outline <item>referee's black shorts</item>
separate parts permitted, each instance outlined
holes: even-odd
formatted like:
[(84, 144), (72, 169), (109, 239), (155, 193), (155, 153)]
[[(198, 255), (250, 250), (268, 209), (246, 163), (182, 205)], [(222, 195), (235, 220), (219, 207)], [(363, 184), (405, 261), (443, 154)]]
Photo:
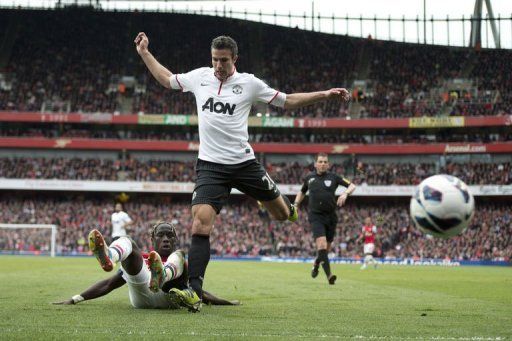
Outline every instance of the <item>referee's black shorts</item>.
[(320, 237), (326, 237), (327, 242), (333, 242), (338, 219), (335, 212), (329, 213), (325, 213), (309, 212), (308, 217), (312, 228), (313, 236), (315, 240)]
[(227, 200), (233, 187), (253, 198), (260, 201), (270, 201), (275, 199), (281, 195), (276, 185), (259, 162), (255, 159), (246, 161), (235, 165), (227, 165), (210, 162), (198, 159), (196, 166), (196, 172), (197, 178), (196, 183), (192, 197), (192, 205), (203, 204), (210, 204), (218, 213)]

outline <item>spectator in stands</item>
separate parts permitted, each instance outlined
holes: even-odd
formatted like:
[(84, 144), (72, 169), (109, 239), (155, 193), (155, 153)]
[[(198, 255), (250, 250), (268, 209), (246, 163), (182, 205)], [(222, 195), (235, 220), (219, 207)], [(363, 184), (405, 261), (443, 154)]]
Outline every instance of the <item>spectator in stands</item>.
[[(381, 257), (424, 258), (449, 258), (453, 260), (503, 260), (508, 261), (512, 259), (512, 217), (508, 203), (488, 203), (477, 205), (474, 217), (466, 231), (462, 235), (447, 239), (429, 238), (410, 224), (408, 204), (394, 202), (379, 204), (364, 204), (360, 202), (347, 203), (340, 215), (333, 244), (333, 251), (336, 256), (360, 257), (360, 245), (356, 244), (360, 231), (360, 224), (370, 211), (379, 224), (379, 245), (376, 251)], [(226, 206), (216, 222), (211, 241), (211, 253), (218, 256), (275, 255), (283, 257), (307, 257), (315, 252), (312, 234), (299, 224), (284, 224), (260, 219), (257, 204), (249, 202)], [(0, 220), (6, 223), (54, 223), (59, 226), (56, 252), (64, 254), (75, 254), (86, 251), (80, 243), (86, 237), (90, 226), (104, 226), (100, 230), (106, 233), (109, 229), (110, 217), (108, 207), (110, 201), (101, 197), (84, 198), (79, 196), (56, 197), (52, 196), (32, 196), (27, 199), (11, 194), (0, 197)], [(133, 212), (134, 228), (131, 237), (144, 249), (151, 250), (151, 241), (146, 231), (162, 216), (177, 226), (180, 244), (186, 251), (189, 247), (190, 233), (188, 226), (191, 218), (187, 200), (167, 202), (161, 199), (140, 198), (135, 202), (126, 204), (128, 211)], [(14, 252), (33, 250), (43, 252), (49, 250), (49, 233), (42, 231), (0, 229), (0, 245), (2, 249)], [(305, 221), (306, 217), (301, 216), (299, 221)]]

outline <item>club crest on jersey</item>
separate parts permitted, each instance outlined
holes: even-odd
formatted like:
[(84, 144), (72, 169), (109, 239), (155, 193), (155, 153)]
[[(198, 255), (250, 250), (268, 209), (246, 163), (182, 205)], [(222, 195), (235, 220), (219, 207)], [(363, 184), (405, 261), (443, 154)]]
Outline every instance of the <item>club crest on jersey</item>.
[(332, 180), (324, 180), (324, 185), (325, 183), (326, 187), (330, 187), (332, 183)]
[(232, 92), (235, 94), (241, 94), (243, 90), (243, 88), (239, 85), (234, 85), (232, 88)]
[(232, 104), (220, 102), (214, 102), (214, 98), (210, 97), (203, 105), (202, 107), (202, 111), (208, 110), (211, 112), (233, 115), (235, 110), (236, 104)]

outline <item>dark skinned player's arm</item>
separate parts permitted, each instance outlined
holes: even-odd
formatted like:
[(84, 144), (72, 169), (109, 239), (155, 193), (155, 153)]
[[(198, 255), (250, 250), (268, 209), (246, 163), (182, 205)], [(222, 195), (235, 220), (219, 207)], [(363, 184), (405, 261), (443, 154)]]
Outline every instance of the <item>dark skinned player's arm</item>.
[[(100, 281), (92, 285), (79, 295), (76, 295), (69, 299), (62, 301), (52, 303), (55, 304), (64, 304), (62, 305), (75, 304), (80, 302), (83, 300), (89, 300), (97, 298), (105, 295), (118, 288), (122, 286), (126, 283), (122, 276), (120, 271), (111, 277)], [(79, 298), (78, 296), (82, 297), (83, 299)]]
[(214, 295), (208, 292), (203, 290), (203, 303), (207, 304), (216, 305), (240, 305), (240, 301), (236, 300), (234, 300), (230, 301), (222, 298), (217, 297)]

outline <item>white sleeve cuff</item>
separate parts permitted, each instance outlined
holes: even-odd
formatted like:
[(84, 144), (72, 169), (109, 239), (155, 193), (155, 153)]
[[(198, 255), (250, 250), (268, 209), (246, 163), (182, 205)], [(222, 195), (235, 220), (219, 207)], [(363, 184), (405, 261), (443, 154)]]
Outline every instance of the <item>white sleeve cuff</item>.
[(274, 106), (282, 108), (284, 107), (286, 100), (286, 94), (278, 91), (275, 95), (268, 103)]
[(74, 295), (72, 298), (73, 304), (76, 304), (80, 302), (84, 301), (84, 297), (80, 295)]
[(170, 78), (170, 85), (171, 89), (178, 90), (182, 90), (183, 92), (183, 88), (178, 79), (178, 75), (176, 74), (172, 74)]

